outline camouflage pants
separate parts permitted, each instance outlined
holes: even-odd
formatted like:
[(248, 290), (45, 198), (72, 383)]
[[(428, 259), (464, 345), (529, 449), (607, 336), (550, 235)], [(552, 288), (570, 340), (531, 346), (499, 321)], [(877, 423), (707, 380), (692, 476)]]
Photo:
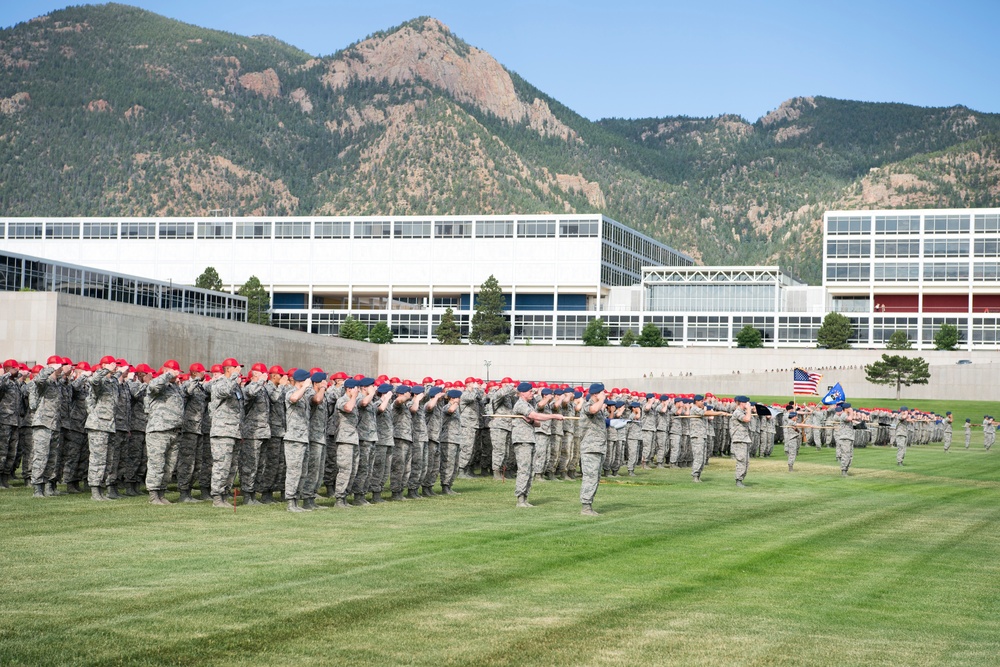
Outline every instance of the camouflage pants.
[(285, 497), (288, 500), (301, 498), (300, 492), (304, 475), (307, 471), (308, 461), (308, 444), (303, 442), (293, 442), (285, 440), (283, 444), (284, 455), (286, 464), (285, 485)]
[(336, 481), (338, 473), (335, 436), (328, 434), (326, 444), (329, 451), (334, 453), (334, 455), (325, 457), (320, 485), (325, 485), (328, 496), (332, 495), (336, 485)]
[(703, 436), (695, 435), (691, 437), (692, 457), (692, 477), (699, 478), (703, 470), (705, 463), (705, 458), (706, 442)]
[(507, 460), (511, 454), (511, 431), (498, 428), (490, 428), (490, 438), (492, 445), (492, 468), (495, 473), (500, 472), (504, 467)]
[(339, 500), (345, 499), (351, 491), (353, 482), (358, 468), (359, 460), (359, 446), (354, 444), (337, 443), (335, 453), (337, 464), (337, 476), (335, 482), (335, 497)]
[(535, 455), (535, 443), (514, 443), (513, 446), (515, 457), (517, 464), (517, 473), (515, 487), (515, 496), (526, 496), (529, 494), (532, 480), (533, 462)]
[(35, 426), (32, 431), (31, 484), (43, 484), (55, 480), (55, 462), (57, 451), (52, 445), (53, 431), (43, 426)]
[(460, 432), (461, 443), (458, 463), (459, 468), (466, 468), (472, 466), (473, 462), (473, 456), (475, 452), (476, 439), (477, 429), (473, 428), (462, 428)]
[(392, 459), (392, 446), (386, 446), (379, 443), (373, 448), (371, 464), (371, 471), (369, 479), (368, 491), (374, 494), (382, 494), (389, 476)]
[(601, 453), (594, 453), (586, 452), (581, 454), (581, 463), (582, 479), (580, 495), (581, 504), (590, 506), (593, 502), (597, 492), (602, 468), (605, 455)]
[(230, 488), (230, 475), (233, 463), (236, 445), (236, 438), (230, 437), (210, 436), (210, 443), (212, 455), (211, 478), (211, 493), (213, 497), (226, 495)]
[(439, 442), (429, 440), (426, 447), (425, 454), (425, 464), (420, 486), (423, 487), (433, 487), (437, 481), (440, 473), (441, 461), (441, 446)]
[(0, 474), (11, 474), (17, 453), (18, 431), (18, 426), (0, 424)]
[(263, 442), (258, 465), (255, 483), (255, 490), (262, 492), (273, 492), (281, 489), (284, 473), (282, 469), (283, 453), (283, 441), (281, 437), (273, 436)]
[(744, 480), (748, 471), (748, 467), (750, 443), (733, 441), (731, 444), (731, 451), (736, 464), (735, 471), (735, 480), (740, 482)]
[(193, 485), (195, 466), (199, 445), (200, 433), (182, 432), (177, 440), (177, 486), (180, 491), (190, 491)]
[(900, 435), (896, 437), (895, 443), (897, 450), (897, 464), (902, 463), (905, 457), (907, 444), (907, 439), (905, 435)]
[(670, 452), (669, 457), (669, 462), (671, 466), (675, 466), (679, 465), (681, 452), (681, 440), (680, 433), (678, 432), (671, 431), (669, 435)]
[(211, 437), (203, 433), (199, 439), (199, 451), (197, 456), (196, 473), (200, 489), (203, 494), (210, 491), (212, 478), (213, 460), (211, 444)]
[[(138, 483), (143, 479), (141, 472), (147, 461), (146, 440), (146, 434), (142, 432), (133, 432), (124, 440), (120, 456), (119, 473), (119, 479), (126, 483)], [(167, 478), (169, 481), (169, 472)]]
[(546, 472), (549, 458), (549, 445), (551, 438), (550, 434), (539, 433), (535, 432), (535, 445), (532, 466), (533, 474), (541, 474)]
[(93, 430), (87, 430), (89, 452), (88, 485), (93, 488), (97, 487), (108, 486), (110, 482), (110, 478), (108, 474), (108, 452), (112, 433)]
[(627, 468), (630, 473), (634, 472), (636, 465), (642, 461), (644, 447), (644, 436), (631, 439), (628, 442), (629, 449), (628, 453)]
[(557, 474), (565, 473), (568, 469), (568, 462), (572, 453), (573, 445), (573, 433), (565, 433), (557, 437), (558, 445), (558, 451), (554, 471)]
[(121, 477), (121, 462), (123, 454), (128, 444), (130, 434), (126, 431), (117, 430), (109, 437), (108, 448), (108, 460), (107, 465), (108, 485), (113, 485), (118, 483)]
[(241, 490), (245, 493), (253, 493), (259, 490), (256, 486), (257, 474), (259, 466), (263, 441), (257, 438), (243, 438), (239, 454), (239, 466), (240, 484)]
[(971, 438), (971, 431), (966, 431), (965, 434), (965, 447), (967, 450), (970, 446)]
[(63, 447), (62, 478), (67, 483), (73, 483), (85, 480), (88, 462), (87, 451), (87, 435), (83, 432), (68, 430), (63, 434)]
[(165, 491), (169, 484), (171, 474), (176, 464), (177, 458), (177, 444), (181, 434), (179, 428), (165, 431), (150, 432), (146, 434), (147, 463), (146, 486), (149, 491)]
[(392, 449), (391, 464), (390, 489), (392, 493), (401, 493), (406, 486), (407, 478), (410, 466), (411, 451), (412, 443), (408, 440), (396, 438)]
[(942, 435), (943, 445), (944, 451), (949, 451), (952, 441), (953, 434), (951, 430), (944, 430)]
[(21, 467), (21, 475), (26, 483), (30, 480), (31, 472), (31, 454), (33, 438), (33, 431), (31, 426), (23, 426), (19, 427), (18, 442), (18, 451), (15, 457), (15, 466), (11, 470), (12, 475), (17, 465)]
[(483, 471), (488, 471), (492, 465), (492, 445), (489, 428), (475, 428), (476, 437), (472, 464), (475, 468), (476, 464)]
[(561, 450), (563, 434), (553, 434), (549, 435), (548, 442), (548, 453), (546, 466), (544, 472), (548, 474), (553, 474), (558, 466)]
[(566, 471), (570, 473), (575, 473), (581, 460), (581, 438), (575, 434), (571, 436), (571, 447), (567, 454)]
[(327, 456), (327, 443), (311, 441), (308, 446), (308, 459), (307, 466), (303, 474), (300, 497), (304, 499), (314, 499), (317, 495), (320, 487), (323, 482), (323, 472), (326, 467), (326, 458), (337, 458)]
[(853, 438), (836, 438), (835, 441), (840, 461), (842, 471), (846, 472), (850, 467), (853, 457)]
[(666, 431), (656, 431), (654, 436), (653, 445), (653, 450), (650, 455), (650, 462), (660, 466), (664, 463), (665, 455), (665, 446), (670, 442)]
[(411, 444), (410, 453), (410, 463), (409, 470), (407, 474), (406, 485), (409, 490), (419, 490), (420, 484), (424, 470), (427, 445), (427, 441), (415, 441)]
[(797, 438), (789, 438), (785, 440), (784, 447), (785, 451), (787, 454), (787, 460), (790, 467), (795, 463), (800, 446), (800, 440)]
[(452, 486), (458, 470), (461, 459), (460, 446), (456, 443), (440, 443), (440, 462), (441, 487)]
[(375, 446), (375, 442), (360, 440), (358, 447), (358, 463), (357, 470), (350, 491), (355, 495), (363, 495), (368, 491), (369, 485), (369, 480), (372, 473), (372, 468)]

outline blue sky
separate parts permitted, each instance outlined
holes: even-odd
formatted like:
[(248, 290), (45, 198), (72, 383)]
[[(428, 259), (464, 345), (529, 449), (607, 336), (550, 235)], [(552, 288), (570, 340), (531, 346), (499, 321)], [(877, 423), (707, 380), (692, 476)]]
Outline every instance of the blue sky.
[[(240, 34), (270, 34), (313, 54), (326, 55), (369, 34), (421, 15), (435, 16), (467, 42), (487, 51), (535, 86), (586, 117), (712, 116), (733, 112), (753, 121), (795, 95), (820, 95), (853, 100), (897, 102), (926, 106), (962, 104), (983, 112), (1000, 112), (1000, 50), (996, 31), (1000, 23), (1000, 3), (995, 0), (929, 0), (751, 1), (688, 2), (627, 0), (510, 0), (503, 2), (428, 0), (420, 2), (397, 0), (282, 0), (121, 0), (185, 22)], [(54, 0), (20, 0), (0, 4), (0, 28), (67, 6)]]

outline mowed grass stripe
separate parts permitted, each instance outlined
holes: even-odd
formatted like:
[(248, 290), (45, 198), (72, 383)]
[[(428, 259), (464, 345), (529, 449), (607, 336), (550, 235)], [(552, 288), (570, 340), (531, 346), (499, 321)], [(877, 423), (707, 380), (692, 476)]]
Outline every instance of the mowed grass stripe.
[[(112, 509), (72, 498), (43, 501), (1, 495), (17, 530), (0, 557), (7, 577), (0, 609), (12, 623), (0, 631), (2, 664), (266, 664), (285, 661), (312, 664), (361, 660), (376, 664), (946, 664), (960, 654), (965, 664), (988, 664), (1000, 614), (984, 580), (995, 580), (998, 550), (994, 503), (997, 468), (990, 455), (958, 458), (928, 448), (910, 450), (937, 472), (966, 467), (982, 473), (983, 486), (918, 474), (909, 465), (901, 475), (875, 471), (894, 455), (890, 450), (858, 450), (856, 477), (836, 477), (830, 450), (802, 454), (810, 474), (782, 472), (782, 461), (751, 461), (751, 489), (732, 489), (731, 463), (713, 459), (704, 485), (691, 484), (687, 470), (643, 471), (632, 485), (609, 483), (598, 492), (598, 508), (610, 514), (593, 521), (576, 516), (578, 483), (536, 486), (539, 509), (514, 512), (511, 485), (472, 481), (463, 497), (293, 518), (274, 510), (237, 512), (236, 518), (202, 506), (158, 508), (127, 500)], [(46, 527), (50, 520), (70, 533)]]

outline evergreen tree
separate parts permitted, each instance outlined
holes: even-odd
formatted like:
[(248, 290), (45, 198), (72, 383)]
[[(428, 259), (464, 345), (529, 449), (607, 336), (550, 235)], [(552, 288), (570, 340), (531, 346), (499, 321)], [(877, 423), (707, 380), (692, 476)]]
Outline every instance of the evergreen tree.
[(449, 307), (442, 316), (441, 321), (437, 328), (436, 337), (441, 344), (448, 345), (461, 345), (461, 333), (455, 321), (453, 310)]
[(927, 384), (930, 376), (928, 363), (922, 358), (883, 354), (881, 360), (865, 366), (866, 379), (873, 384), (895, 386), (896, 390), (896, 399), (899, 400), (901, 386), (910, 386), (914, 384)]
[(393, 341), (394, 336), (388, 325), (383, 321), (378, 321), (371, 329), (368, 335), (370, 342), (378, 344), (387, 344)]
[(943, 323), (934, 337), (935, 350), (943, 350), (952, 351), (956, 349), (960, 341), (960, 336), (958, 328), (951, 324)]
[(217, 271), (214, 267), (208, 266), (198, 277), (195, 282), (195, 287), (202, 289), (206, 289), (216, 291), (223, 291), (223, 284)]
[(364, 324), (349, 314), (340, 326), (339, 335), (340, 337), (353, 340), (365, 340), (368, 336), (368, 329)]
[(505, 303), (502, 291), (496, 278), (492, 274), (482, 284), (476, 302), (475, 312), (472, 319), (470, 337), (470, 342), (474, 344), (491, 344), (502, 345), (508, 343), (509, 333), (509, 324), (503, 315)]
[(822, 324), (817, 333), (817, 346), (829, 349), (850, 349), (849, 339), (854, 333), (849, 318), (838, 313), (830, 312), (824, 319)]
[(637, 344), (637, 338), (631, 329), (627, 329), (621, 338), (620, 345), (624, 347), (630, 347), (635, 344)]
[(266, 325), (270, 325), (270, 317), (269, 313), (270, 299), (268, 292), (262, 285), (256, 276), (251, 276), (244, 285), (238, 289), (237, 295), (247, 297), (247, 322)]
[(582, 339), (585, 346), (609, 346), (609, 328), (600, 317), (589, 321), (582, 335)]
[(667, 345), (659, 328), (651, 322), (647, 322), (642, 329), (638, 341), (642, 347), (662, 347)]
[(760, 331), (750, 325), (746, 325), (737, 333), (737, 347), (742, 348), (763, 348), (763, 337)]
[(912, 344), (908, 337), (906, 331), (898, 330), (891, 335), (886, 344), (886, 348), (890, 350), (908, 350), (912, 348)]

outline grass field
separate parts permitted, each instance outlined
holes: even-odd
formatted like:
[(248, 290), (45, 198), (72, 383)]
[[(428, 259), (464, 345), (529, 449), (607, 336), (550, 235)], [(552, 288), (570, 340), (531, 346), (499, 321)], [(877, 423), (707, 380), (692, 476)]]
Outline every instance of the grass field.
[(857, 449), (852, 478), (841, 478), (831, 450), (805, 450), (790, 475), (778, 447), (774, 458), (751, 460), (747, 489), (734, 488), (731, 460), (713, 458), (701, 485), (692, 484), (688, 470), (652, 470), (601, 484), (595, 506), (603, 517), (579, 517), (579, 482), (549, 482), (534, 486), (531, 510), (515, 510), (512, 482), (460, 481), (461, 496), (290, 516), (279, 506), (219, 510), (203, 505), (150, 506), (141, 498), (94, 504), (85, 495), (36, 500), (23, 487), (0, 492), (4, 528), (0, 556), (0, 664), (339, 665), (996, 665), (1000, 654), (1000, 506), (1000, 452), (983, 452), (980, 433), (974, 433), (973, 448), (943, 453), (939, 444), (910, 448), (904, 469), (896, 468), (894, 449)]

